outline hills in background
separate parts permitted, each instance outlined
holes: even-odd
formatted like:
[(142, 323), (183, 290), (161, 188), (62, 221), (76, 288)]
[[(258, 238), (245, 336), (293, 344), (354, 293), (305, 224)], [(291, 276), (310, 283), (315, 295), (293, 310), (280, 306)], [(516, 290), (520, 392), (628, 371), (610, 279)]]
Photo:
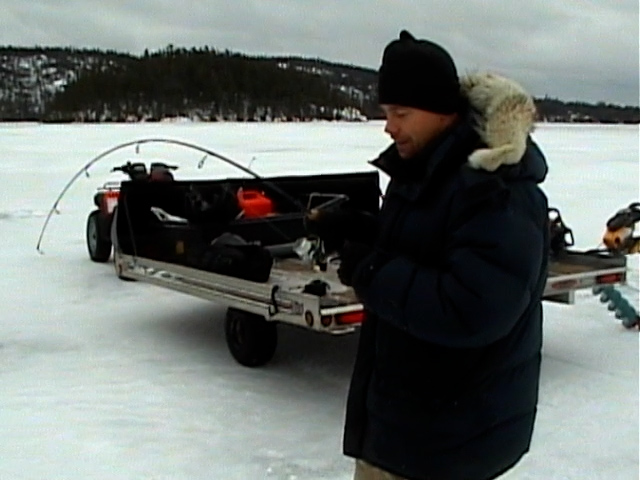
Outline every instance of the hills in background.
[[(157, 121), (178, 117), (208, 121), (238, 120), (245, 121), (361, 120), (381, 118), (376, 95), (376, 70), (307, 58), (254, 56), (208, 48), (177, 49), (170, 45), (164, 49), (138, 56), (107, 50), (64, 48), (34, 48), (0, 47), (0, 121), (89, 122)], [(547, 97), (536, 99), (540, 121), (563, 122), (640, 123), (640, 108), (600, 103), (596, 104), (569, 102)]]

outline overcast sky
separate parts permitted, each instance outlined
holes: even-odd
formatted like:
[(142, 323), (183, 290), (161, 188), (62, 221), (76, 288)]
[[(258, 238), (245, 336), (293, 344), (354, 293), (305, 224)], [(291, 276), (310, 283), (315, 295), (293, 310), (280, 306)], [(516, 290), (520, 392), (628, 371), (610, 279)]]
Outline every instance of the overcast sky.
[(378, 68), (382, 49), (404, 27), (420, 38), (427, 38), (442, 44), (453, 55), (461, 74), (475, 70), (491, 70), (512, 76), (538, 97), (546, 95), (564, 100), (599, 101), (638, 106), (639, 101), (639, 0), (421, 0), (281, 0), (0, 0), (0, 45), (92, 47), (141, 54), (145, 48), (154, 51), (172, 44), (177, 47), (210, 47), (250, 54), (299, 55), (373, 68)]

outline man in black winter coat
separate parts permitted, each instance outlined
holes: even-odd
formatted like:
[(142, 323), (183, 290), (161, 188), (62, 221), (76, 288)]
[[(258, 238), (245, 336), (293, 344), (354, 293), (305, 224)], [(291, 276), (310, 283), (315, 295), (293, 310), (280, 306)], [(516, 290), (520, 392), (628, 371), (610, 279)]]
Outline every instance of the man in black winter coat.
[(548, 253), (547, 200), (539, 186), (548, 172), (544, 156), (530, 137), (536, 112), (531, 97), (515, 82), (493, 74), (474, 74), (460, 79), (450, 55), (438, 45), (403, 33), (385, 48), (379, 75), (379, 101), (386, 115), (386, 131), (395, 142), (372, 163), (391, 177), (371, 242), (348, 240), (341, 250), (340, 279), (353, 288), (366, 309), (347, 403), (343, 453), (356, 459), (356, 479), (483, 480), (495, 478), (513, 467), (529, 451), (537, 408), (542, 336), (542, 293), (546, 282)]

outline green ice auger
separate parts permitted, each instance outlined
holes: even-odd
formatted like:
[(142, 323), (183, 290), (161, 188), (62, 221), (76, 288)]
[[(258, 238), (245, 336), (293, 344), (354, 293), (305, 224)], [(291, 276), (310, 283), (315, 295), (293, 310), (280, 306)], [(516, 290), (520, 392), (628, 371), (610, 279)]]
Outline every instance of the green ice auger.
[(620, 292), (611, 285), (599, 285), (592, 288), (592, 290), (594, 295), (600, 295), (599, 299), (601, 303), (607, 303), (608, 310), (614, 312), (617, 319), (621, 320), (623, 325), (627, 328), (634, 328), (640, 326), (640, 316), (636, 310)]

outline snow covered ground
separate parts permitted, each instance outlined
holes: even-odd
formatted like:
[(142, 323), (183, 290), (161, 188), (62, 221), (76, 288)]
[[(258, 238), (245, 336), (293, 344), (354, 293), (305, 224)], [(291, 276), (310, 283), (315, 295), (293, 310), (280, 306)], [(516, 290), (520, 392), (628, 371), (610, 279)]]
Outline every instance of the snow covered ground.
[[(108, 169), (134, 156), (134, 148), (107, 157), (71, 187), (45, 233), (42, 256), (34, 249), (47, 211), (68, 180), (91, 158), (122, 142), (151, 137), (189, 140), (246, 164), (261, 174), (333, 172), (368, 169), (366, 162), (388, 143), (379, 122), (355, 124), (197, 124), (69, 125), (0, 124), (0, 234), (0, 476), (1, 480), (116, 479), (217, 479), (350, 480), (353, 463), (340, 454), (345, 396), (358, 336), (333, 338), (291, 328), (280, 328), (280, 344), (274, 360), (263, 369), (243, 369), (228, 354), (222, 328), (223, 307), (145, 284), (118, 281), (111, 266), (90, 263), (85, 249), (84, 228), (95, 188), (106, 180), (120, 178)], [(540, 410), (532, 451), (506, 479), (634, 480), (638, 478), (639, 432), (639, 334), (626, 330), (589, 291), (584, 291), (573, 306), (545, 304), (546, 320)], [(575, 234), (578, 249), (596, 247), (611, 213), (640, 197), (638, 126), (561, 125), (539, 125), (534, 135), (547, 155), (551, 172), (544, 188)], [(210, 157), (201, 171), (195, 167), (202, 156), (181, 148), (145, 145), (139, 155), (175, 159), (181, 164), (180, 177), (243, 175)], [(638, 304), (638, 256), (631, 257), (631, 278), (623, 293)]]

